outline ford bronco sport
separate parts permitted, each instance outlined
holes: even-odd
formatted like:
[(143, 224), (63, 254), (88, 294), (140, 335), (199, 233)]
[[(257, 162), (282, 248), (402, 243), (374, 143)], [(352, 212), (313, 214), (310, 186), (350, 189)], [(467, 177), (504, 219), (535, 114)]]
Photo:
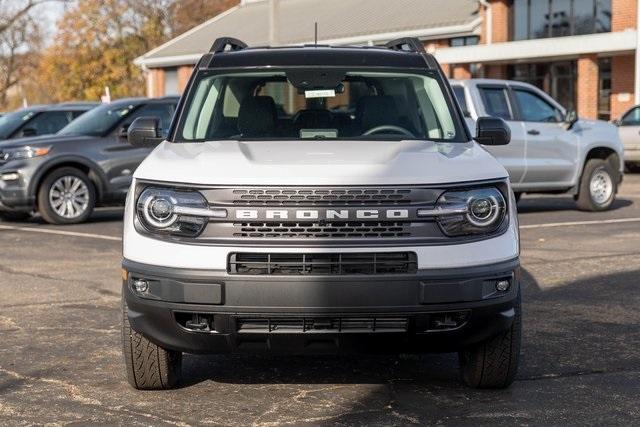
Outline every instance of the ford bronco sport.
[(393, 40), (385, 47), (346, 47), (308, 46), (277, 48), (249, 48), (237, 39), (218, 39), (196, 65), (165, 140), (159, 132), (157, 119), (140, 116), (128, 129), (129, 142), (135, 146), (159, 145), (136, 170), (125, 208), (123, 252), (123, 346), (128, 382), (137, 389), (171, 389), (180, 378), (182, 353), (263, 352), (293, 354), (359, 352), (458, 352), (463, 381), (472, 387), (499, 388), (512, 384), (518, 365), (521, 331), (518, 226), (514, 198), (506, 170), (481, 146), (509, 143), (509, 128), (500, 118), (479, 118), (474, 142), (441, 68), (416, 39)]

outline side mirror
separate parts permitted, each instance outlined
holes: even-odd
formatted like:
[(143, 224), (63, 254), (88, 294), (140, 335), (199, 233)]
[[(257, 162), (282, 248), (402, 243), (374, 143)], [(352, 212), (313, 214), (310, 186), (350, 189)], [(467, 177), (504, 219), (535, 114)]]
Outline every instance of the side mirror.
[(127, 139), (128, 137), (128, 129), (129, 125), (124, 125), (118, 129), (117, 133), (116, 133), (118, 138), (122, 138)]
[(492, 145), (490, 146), (506, 145), (510, 142), (511, 136), (511, 131), (507, 123), (503, 119), (495, 117), (481, 117), (477, 119), (475, 140), (482, 145)]
[(572, 109), (571, 110), (567, 110), (564, 120), (567, 125), (567, 130), (571, 129), (578, 120), (578, 116), (576, 111)]
[(621, 126), (622, 122), (620, 119), (613, 119), (615, 120), (611, 120), (611, 123), (615, 126), (619, 126), (617, 127)]
[(21, 132), (21, 136), (24, 137), (32, 137), (37, 135), (37, 130), (33, 128), (24, 128)]
[(152, 117), (139, 117), (131, 123), (127, 130), (127, 139), (130, 144), (135, 147), (154, 147), (163, 141), (159, 126), (159, 119)]

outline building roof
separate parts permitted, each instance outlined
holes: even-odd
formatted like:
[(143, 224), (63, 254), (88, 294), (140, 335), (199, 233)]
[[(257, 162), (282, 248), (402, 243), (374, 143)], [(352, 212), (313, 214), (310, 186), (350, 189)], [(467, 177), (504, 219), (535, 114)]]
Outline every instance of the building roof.
[[(379, 44), (398, 37), (416, 37), (427, 39), (473, 34), (479, 26), (478, 0), (277, 0), (275, 41), (277, 45), (293, 45), (314, 42), (314, 24), (318, 22), (318, 41), (325, 44), (348, 45)], [(239, 5), (209, 20), (136, 59), (136, 64), (151, 67), (163, 67), (184, 64), (194, 64), (203, 53), (207, 52), (215, 39), (224, 36), (236, 37), (251, 46), (266, 46), (270, 44), (269, 23), (269, 2), (265, 0), (245, 0)]]

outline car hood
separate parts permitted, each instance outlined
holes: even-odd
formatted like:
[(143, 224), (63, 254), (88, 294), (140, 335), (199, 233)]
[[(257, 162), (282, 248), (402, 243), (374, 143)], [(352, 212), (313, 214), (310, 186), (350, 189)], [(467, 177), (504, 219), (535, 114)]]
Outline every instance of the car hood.
[(62, 141), (70, 141), (90, 139), (92, 137), (75, 135), (46, 135), (44, 136), (22, 138), (0, 141), (0, 150), (5, 149), (19, 148), (28, 146), (31, 147), (44, 146), (56, 143)]
[(507, 172), (489, 153), (476, 143), (438, 143), (422, 141), (219, 141), (199, 143), (175, 143), (165, 142), (159, 145), (136, 170), (135, 177), (141, 179), (195, 184), (242, 185), (368, 185), (466, 182), (507, 177)]

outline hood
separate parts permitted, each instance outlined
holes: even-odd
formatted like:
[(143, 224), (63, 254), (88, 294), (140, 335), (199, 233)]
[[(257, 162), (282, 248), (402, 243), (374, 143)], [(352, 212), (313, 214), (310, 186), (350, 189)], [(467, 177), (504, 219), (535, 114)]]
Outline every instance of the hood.
[(159, 145), (137, 169), (134, 176), (139, 179), (210, 185), (373, 185), (396, 184), (433, 184), (472, 181), (507, 177), (507, 172), (489, 153), (476, 143), (438, 143), (423, 141), (297, 141), (220, 141), (197, 143), (175, 143), (165, 142)]
[(19, 148), (28, 146), (33, 147), (50, 145), (60, 141), (80, 140), (89, 139), (91, 138), (87, 136), (55, 135), (44, 135), (46, 136), (41, 136), (22, 138), (0, 141), (0, 150), (3, 149)]

